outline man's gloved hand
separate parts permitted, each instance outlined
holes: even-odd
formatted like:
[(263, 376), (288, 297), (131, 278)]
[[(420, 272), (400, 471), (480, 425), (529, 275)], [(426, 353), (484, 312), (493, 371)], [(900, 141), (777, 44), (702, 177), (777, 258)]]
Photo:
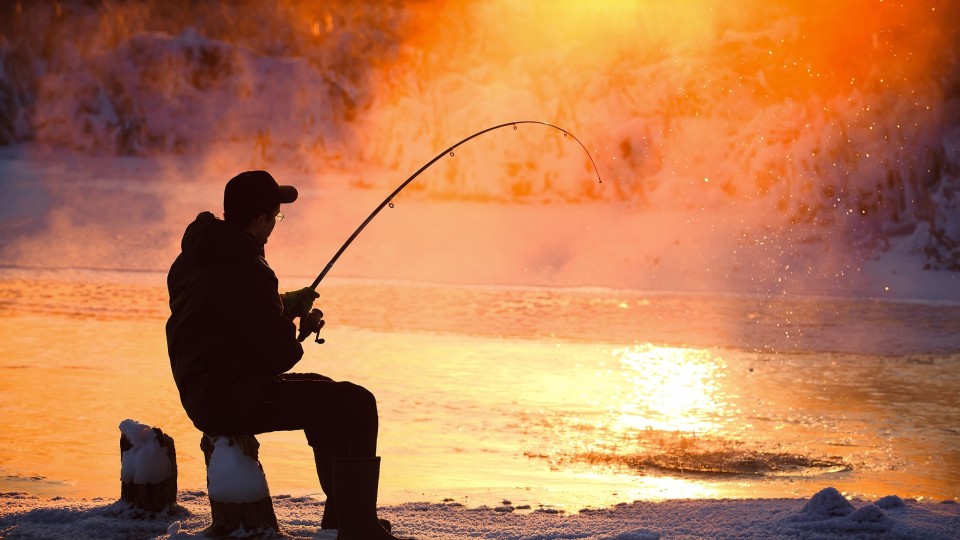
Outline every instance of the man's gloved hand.
[(290, 319), (307, 315), (312, 307), (315, 299), (319, 297), (319, 293), (308, 287), (296, 291), (292, 291), (281, 294), (281, 298), (283, 306), (283, 315)]

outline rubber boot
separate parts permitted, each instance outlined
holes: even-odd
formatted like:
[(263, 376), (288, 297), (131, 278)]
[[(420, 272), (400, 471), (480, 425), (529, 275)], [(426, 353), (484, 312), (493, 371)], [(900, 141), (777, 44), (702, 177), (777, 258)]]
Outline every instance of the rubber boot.
[[(322, 490), (326, 497), (326, 501), (324, 505), (324, 512), (321, 521), (321, 529), (329, 530), (334, 529), (338, 529), (338, 518), (336, 500), (334, 492), (333, 477), (333, 460), (332, 455), (329, 451), (321, 450), (314, 450), (315, 461), (318, 477)], [(380, 519), (381, 526), (389, 533), (391, 530), (391, 525), (389, 521), (385, 519)]]
[(339, 525), (337, 540), (412, 540), (395, 537), (385, 529), (377, 516), (376, 509), (380, 467), (380, 457), (363, 458), (333, 459), (334, 488), (337, 498), (337, 510)]

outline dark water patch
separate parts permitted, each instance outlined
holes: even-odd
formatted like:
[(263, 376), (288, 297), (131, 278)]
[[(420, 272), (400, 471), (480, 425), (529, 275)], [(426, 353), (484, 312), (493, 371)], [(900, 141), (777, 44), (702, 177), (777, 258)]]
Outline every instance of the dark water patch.
[(804, 477), (852, 470), (852, 466), (837, 457), (814, 457), (788, 453), (732, 450), (713, 450), (663, 454), (612, 454), (596, 452), (583, 453), (572, 456), (572, 460), (598, 464), (620, 466), (639, 471), (656, 471), (682, 475), (693, 474), (728, 476)]
[(77, 486), (71, 482), (36, 473), (18, 473), (9, 469), (0, 469), (0, 493), (13, 492), (21, 492), (28, 493), (32, 496), (38, 496), (48, 498), (66, 496), (71, 496)]
[(644, 430), (625, 446), (621, 443), (615, 446), (600, 446), (558, 456), (551, 456), (546, 459), (565, 464), (576, 463), (605, 466), (645, 473), (656, 473), (681, 476), (692, 475), (702, 475), (718, 477), (728, 477), (796, 478), (851, 471), (854, 467), (840, 456), (816, 456), (793, 451), (779, 445), (773, 450), (765, 450), (758, 444), (751, 444), (716, 436), (678, 432), (669, 433), (657, 430)]
[(66, 487), (70, 485), (68, 482), (52, 479), (42, 475), (37, 474), (27, 475), (12, 474), (8, 475), (0, 476), (0, 484), (6, 488), (14, 487), (18, 485), (33, 484), (42, 484), (49, 487)]

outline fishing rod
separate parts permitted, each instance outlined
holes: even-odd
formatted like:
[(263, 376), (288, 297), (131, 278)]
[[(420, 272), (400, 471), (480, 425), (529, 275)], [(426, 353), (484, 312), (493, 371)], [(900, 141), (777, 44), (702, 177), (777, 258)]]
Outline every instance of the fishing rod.
[[(453, 157), (455, 149), (465, 143), (486, 133), (499, 129), (512, 126), (515, 131), (519, 124), (535, 124), (549, 127), (561, 131), (564, 137), (569, 137), (576, 141), (583, 149), (589, 159), (598, 179), (598, 184), (602, 182), (598, 169), (591, 155), (583, 143), (573, 134), (562, 128), (547, 122), (532, 120), (520, 120), (501, 124), (486, 128), (464, 138), (438, 154), (409, 177), (384, 199), (347, 239), (323, 269), (310, 286), (314, 291), (340, 257), (365, 227), (386, 207), (394, 207), (393, 199), (408, 185), (429, 167), (447, 155)], [(298, 340), (303, 342), (310, 333), (301, 331), (298, 336)], [(318, 328), (316, 342), (322, 344), (324, 340), (320, 338)]]

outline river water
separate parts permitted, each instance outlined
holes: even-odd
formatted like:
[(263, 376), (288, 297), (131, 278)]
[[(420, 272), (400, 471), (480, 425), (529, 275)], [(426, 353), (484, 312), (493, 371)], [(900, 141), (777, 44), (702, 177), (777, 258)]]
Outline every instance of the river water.
[[(807, 496), (829, 484), (852, 496), (876, 497), (894, 493), (904, 497), (957, 499), (960, 473), (960, 307), (957, 303), (673, 294), (599, 289), (441, 286), (371, 280), (328, 280), (317, 303), (327, 313), (326, 344), (307, 343), (304, 358), (294, 370), (318, 372), (364, 385), (377, 395), (380, 409), (381, 502), (456, 500), (468, 505), (531, 504), (574, 510), (638, 499)], [(162, 272), (43, 271), (6, 268), (0, 276), (0, 384), (0, 491), (23, 491), (51, 496), (117, 497), (119, 493), (119, 422), (127, 417), (161, 428), (177, 441), (180, 489), (203, 489), (205, 474), (197, 433), (180, 407), (166, 357), (163, 324), (168, 313)], [(262, 434), (261, 458), (273, 495), (318, 493), (310, 451), (301, 432)]]

